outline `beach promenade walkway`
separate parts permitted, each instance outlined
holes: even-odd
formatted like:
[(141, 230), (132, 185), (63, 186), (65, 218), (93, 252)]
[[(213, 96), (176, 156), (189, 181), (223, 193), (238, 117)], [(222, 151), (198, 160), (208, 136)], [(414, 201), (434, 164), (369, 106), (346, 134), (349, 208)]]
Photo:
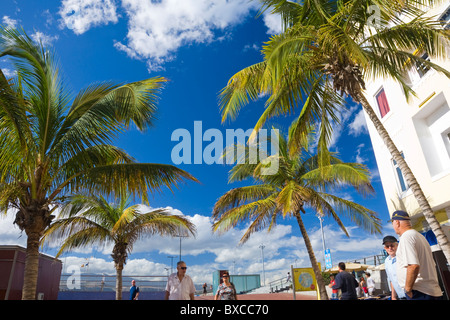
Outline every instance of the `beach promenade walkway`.
[[(242, 294), (238, 295), (238, 300), (293, 300), (293, 296), (292, 292), (282, 292), (278, 293), (258, 293)], [(296, 300), (317, 300), (317, 295), (310, 295), (306, 294), (296, 293)], [(205, 295), (207, 296), (200, 295), (202, 296), (196, 296), (194, 300), (213, 300), (215, 296), (211, 295)]]

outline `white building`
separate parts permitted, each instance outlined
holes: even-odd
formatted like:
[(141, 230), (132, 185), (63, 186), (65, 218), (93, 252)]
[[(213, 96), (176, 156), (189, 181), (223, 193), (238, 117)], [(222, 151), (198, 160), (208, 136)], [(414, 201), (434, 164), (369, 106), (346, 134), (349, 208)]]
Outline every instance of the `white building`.
[[(434, 70), (429, 70), (422, 65), (417, 65), (411, 70), (405, 70), (405, 77), (409, 82), (417, 97), (412, 96), (408, 102), (402, 88), (397, 82), (389, 79), (379, 79), (366, 83), (366, 97), (374, 108), (398, 149), (403, 155), (420, 185), (448, 238), (450, 239), (450, 103), (450, 80), (444, 75)], [(428, 226), (410, 189), (387, 148), (379, 136), (369, 118), (365, 115), (367, 124), (373, 147), (390, 215), (398, 208), (399, 198), (404, 202), (409, 212), (413, 217), (413, 227), (420, 232), (426, 231)], [(444, 28), (450, 29), (450, 0), (447, 3), (429, 10), (427, 14), (440, 17)], [(450, 71), (450, 58), (443, 61), (432, 61)], [(414, 54), (421, 55), (424, 59), (429, 59), (427, 52), (421, 52), (417, 50)]]

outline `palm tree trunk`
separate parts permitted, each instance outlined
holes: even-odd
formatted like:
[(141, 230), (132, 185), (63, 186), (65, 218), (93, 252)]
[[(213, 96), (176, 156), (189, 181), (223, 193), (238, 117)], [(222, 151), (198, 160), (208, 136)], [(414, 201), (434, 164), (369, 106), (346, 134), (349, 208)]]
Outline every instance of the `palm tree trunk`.
[(353, 99), (361, 104), (363, 108), (371, 120), (380, 136), (394, 159), (397, 163), (400, 169), (412, 191), (418, 203), (427, 222), (434, 233), (441, 248), (446, 258), (448, 263), (450, 263), (450, 245), (449, 241), (436, 218), (434, 213), (420, 186), (408, 165), (404, 159), (376, 114), (360, 90)]
[(320, 300), (329, 300), (327, 293), (324, 280), (322, 276), (321, 270), (320, 270), (316, 259), (314, 253), (310, 240), (305, 227), (302, 220), (300, 212), (293, 213), (296, 218), (301, 231), (302, 236), (304, 240), (311, 263), (315, 274), (320, 295)]
[(122, 300), (122, 276), (123, 264), (121, 263), (117, 264), (116, 265), (116, 300)]
[(39, 249), (40, 233), (36, 232), (27, 233), (27, 243), (25, 263), (24, 276), (24, 282), (22, 290), (22, 300), (36, 300), (36, 293), (38, 277), (39, 265)]

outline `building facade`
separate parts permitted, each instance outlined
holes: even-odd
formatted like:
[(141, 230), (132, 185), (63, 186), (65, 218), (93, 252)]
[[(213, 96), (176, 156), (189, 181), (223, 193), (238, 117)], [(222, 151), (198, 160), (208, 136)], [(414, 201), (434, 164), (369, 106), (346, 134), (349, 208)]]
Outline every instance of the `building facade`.
[[(441, 73), (427, 68), (422, 64), (417, 64), (413, 69), (404, 71), (405, 78), (417, 95), (407, 99), (401, 85), (391, 79), (378, 79), (367, 81), (365, 94), (367, 99), (371, 104), (397, 147), (402, 154), (419, 183), (446, 235), (450, 238), (450, 109), (450, 79)], [(365, 117), (370, 136), (390, 216), (403, 203), (412, 217), (414, 228), (420, 232), (427, 232), (429, 228), (413, 194), (396, 163), (366, 114)], [(439, 6), (428, 9), (427, 14), (439, 18), (443, 28), (450, 29), (450, 1)], [(443, 60), (430, 60), (450, 71), (450, 58)], [(424, 51), (416, 50), (414, 54), (419, 55), (424, 59), (429, 60), (428, 54)]]

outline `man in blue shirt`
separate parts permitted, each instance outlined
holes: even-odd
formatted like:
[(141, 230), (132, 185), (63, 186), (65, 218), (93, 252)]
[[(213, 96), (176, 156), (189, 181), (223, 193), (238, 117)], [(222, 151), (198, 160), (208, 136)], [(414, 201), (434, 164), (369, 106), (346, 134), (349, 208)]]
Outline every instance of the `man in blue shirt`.
[(130, 289), (130, 300), (138, 300), (139, 292), (139, 287), (136, 286), (135, 280), (132, 280), (131, 285), (132, 283), (132, 285)]
[(349, 273), (345, 271), (346, 267), (344, 262), (340, 262), (338, 265), (339, 271), (335, 278), (335, 285), (332, 286), (332, 289), (341, 289), (341, 300), (357, 300), (356, 287), (360, 286), (359, 285), (354, 276)]
[(398, 283), (396, 269), (396, 254), (398, 246), (398, 240), (393, 236), (387, 236), (383, 238), (383, 242), (384, 248), (388, 254), (388, 256), (385, 260), (385, 270), (388, 278), (388, 282), (391, 293), (391, 299), (394, 300), (400, 299), (401, 301), (406, 299), (404, 291)]

